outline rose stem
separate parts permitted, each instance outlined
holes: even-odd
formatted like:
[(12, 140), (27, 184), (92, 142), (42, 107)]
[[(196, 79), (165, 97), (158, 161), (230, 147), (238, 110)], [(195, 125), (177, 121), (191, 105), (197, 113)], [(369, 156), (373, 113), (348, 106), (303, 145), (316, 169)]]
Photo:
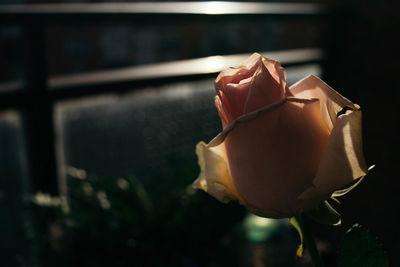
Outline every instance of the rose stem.
[(323, 267), (324, 265), (321, 257), (318, 251), (314, 237), (314, 236), (310, 227), (310, 220), (305, 214), (301, 214), (301, 215), (297, 217), (301, 228), (302, 228), (304, 243), (307, 248), (308, 249), (313, 263), (315, 267)]

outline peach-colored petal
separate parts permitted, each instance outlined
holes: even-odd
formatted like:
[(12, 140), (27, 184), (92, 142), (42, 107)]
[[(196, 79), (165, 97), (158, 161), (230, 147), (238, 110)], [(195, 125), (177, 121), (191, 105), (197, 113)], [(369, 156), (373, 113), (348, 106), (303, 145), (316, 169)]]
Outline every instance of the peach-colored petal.
[(266, 66), (268, 70), (274, 78), (279, 83), (281, 87), (282, 97), (286, 96), (287, 97), (292, 97), (293, 95), (289, 89), (286, 82), (286, 72), (279, 62), (274, 60), (263, 57), (263, 62), (265, 66)]
[(199, 177), (194, 181), (193, 186), (194, 188), (201, 189), (213, 196), (220, 201), (226, 203), (232, 200), (239, 199), (237, 192), (232, 180), (228, 166), (226, 162), (226, 158), (225, 149), (223, 145), (210, 148), (203, 142), (199, 142), (196, 147), (196, 153), (198, 157), (198, 161), (201, 171)]
[(231, 123), (234, 119), (233, 115), (232, 114), (232, 109), (227, 97), (224, 91), (220, 90), (217, 90), (218, 96), (220, 100), (221, 106), (223, 109), (227, 118), (228, 118), (228, 123)]
[[(230, 131), (239, 123), (245, 122), (246, 121), (251, 120), (257, 117), (259, 113), (265, 112), (272, 109), (276, 108), (285, 103), (285, 102), (289, 100), (285, 98), (279, 101), (262, 108), (257, 110), (256, 111), (245, 114), (234, 120), (224, 128), (222, 132), (221, 132), (208, 143), (208, 146), (211, 147), (217, 146), (223, 142)], [(315, 101), (315, 99), (310, 100), (304, 99), (299, 99), (299, 101)]]
[[(318, 100), (301, 100), (291, 99), (281, 104), (246, 115), (237, 120), (233, 127), (227, 127), (221, 144), (225, 144), (231, 175), (242, 201), (251, 211), (264, 216), (277, 218), (290, 216), (294, 214), (293, 202), (296, 201), (297, 196), (310, 186), (315, 174), (329, 134), (319, 114), (319, 107)], [(211, 147), (219, 142), (213, 141), (207, 146)]]
[(230, 107), (231, 107), (231, 114), (234, 119), (238, 117), (243, 114), (245, 107), (246, 99), (247, 99), (250, 88), (252, 79), (248, 79), (247, 82), (236, 84), (231, 83), (227, 84), (225, 91), (225, 94)]
[(341, 95), (320, 79), (314, 75), (310, 75), (290, 87), (291, 91), (296, 98), (316, 98), (320, 99), (321, 109), (321, 113), (326, 124), (331, 131), (336, 121), (337, 113), (345, 107), (348, 106), (353, 108), (357, 108), (351, 101)]
[(263, 56), (258, 53), (254, 52), (256, 53), (254, 53), (244, 61), (241, 63), (239, 67), (244, 67), (248, 69), (250, 69), (258, 63), (261, 58), (263, 58)]
[(286, 80), (286, 70), (282, 67), (279, 64), (279, 72), (280, 82), (281, 90), (283, 93), (283, 97), (293, 97), (293, 95), (291, 91), (287, 85)]
[(227, 84), (231, 83), (238, 84), (241, 80), (246, 79), (252, 76), (257, 69), (261, 63), (260, 58), (261, 60), (261, 55), (257, 53), (253, 53), (250, 57), (245, 60), (239, 67), (233, 67), (223, 70), (217, 77), (214, 83), (217, 90), (225, 90)]
[(256, 110), (280, 100), (283, 98), (284, 94), (280, 85), (279, 80), (277, 81), (273, 78), (263, 63), (261, 65), (255, 74), (250, 87), (245, 105), (242, 114), (245, 114)]
[(313, 208), (313, 204), (330, 196), (334, 190), (338, 190), (356, 179), (366, 175), (367, 171), (367, 166), (363, 157), (361, 129), (361, 110), (353, 110), (339, 116), (332, 130), (326, 150), (323, 155), (321, 163), (315, 178), (313, 182), (313, 186), (308, 189), (299, 197), (299, 201), (304, 202), (300, 204), (307, 209)]
[(230, 121), (227, 115), (227, 112), (225, 107), (223, 106), (219, 96), (215, 96), (214, 101), (215, 101), (215, 105), (218, 111), (219, 117), (220, 117), (223, 128), (223, 129), (228, 125)]
[(270, 74), (274, 79), (277, 83), (280, 83), (281, 66), (279, 62), (265, 57), (262, 57), (262, 60), (263, 64), (266, 68)]

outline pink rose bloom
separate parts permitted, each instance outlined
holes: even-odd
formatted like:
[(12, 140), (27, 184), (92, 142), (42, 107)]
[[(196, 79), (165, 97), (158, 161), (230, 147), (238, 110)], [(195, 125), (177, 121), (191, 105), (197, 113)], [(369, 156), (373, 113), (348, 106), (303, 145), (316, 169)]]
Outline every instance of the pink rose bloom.
[[(227, 69), (221, 72), (215, 81), (216, 92), (215, 103), (222, 122), (223, 131), (207, 144), (200, 142), (196, 149), (201, 172), (193, 186), (204, 190), (222, 202), (237, 200), (255, 214), (266, 217), (277, 218), (291, 217), (301, 212), (314, 209), (324, 200), (329, 198), (335, 190), (342, 188), (356, 179), (366, 175), (367, 169), (362, 151), (361, 128), (361, 111), (359, 106), (348, 100), (315, 76), (311, 75), (301, 80), (289, 88), (286, 84), (286, 74), (280, 63), (255, 53), (238, 67)], [(345, 106), (347, 111), (341, 112)]]

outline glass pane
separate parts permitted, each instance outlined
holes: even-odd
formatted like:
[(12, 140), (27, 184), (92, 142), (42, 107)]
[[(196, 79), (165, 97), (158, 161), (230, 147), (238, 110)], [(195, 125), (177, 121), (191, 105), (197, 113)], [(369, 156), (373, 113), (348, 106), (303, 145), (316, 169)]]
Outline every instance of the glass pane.
[(312, 47), (322, 47), (321, 39), (324, 27), (324, 23), (311, 19), (294, 20), (249, 18), (235, 18), (237, 19), (213, 20), (170, 20), (156, 21), (151, 23), (141, 22), (134, 24), (128, 22), (120, 23), (83, 24), (70, 26), (50, 25), (47, 31), (47, 41), (48, 47), (47, 56), (50, 75), (56, 75), (116, 68), (201, 57), (247, 53), (258, 51), (274, 51), (279, 50)]
[(213, 84), (211, 80), (197, 82), (176, 84), (159, 88), (151, 88), (139, 91), (123, 97), (114, 96), (99, 97), (67, 103), (61, 103), (57, 108), (57, 118), (66, 165), (76, 167), (101, 176), (120, 176), (134, 174), (149, 183), (161, 176), (166, 177), (174, 177), (176, 170), (174, 165), (185, 166), (189, 168), (194, 168), (196, 164), (194, 150), (195, 145), (200, 139), (209, 140), (220, 130), (219, 120), (213, 104), (214, 92), (212, 88)]
[(16, 111), (0, 112), (0, 207), (1, 221), (0, 225), (1, 247), (0, 251), (1, 265), (8, 266), (18, 266), (22, 258), (26, 257), (25, 231), (29, 221), (27, 219), (26, 204), (28, 188), (27, 177), (27, 170), (22, 130), (20, 116)]

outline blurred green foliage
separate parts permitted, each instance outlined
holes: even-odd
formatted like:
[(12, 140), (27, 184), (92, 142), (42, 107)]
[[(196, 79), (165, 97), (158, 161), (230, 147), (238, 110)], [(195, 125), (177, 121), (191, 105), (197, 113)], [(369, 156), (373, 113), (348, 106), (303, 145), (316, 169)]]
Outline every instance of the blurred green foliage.
[(356, 224), (351, 228), (349, 229), (343, 239), (341, 247), (338, 254), (338, 267), (349, 267), (353, 266), (372, 267), (376, 266), (383, 267), (389, 267), (389, 261), (387, 256), (382, 246), (378, 240), (364, 228), (357, 224)]
[[(308, 259), (296, 259), (297, 233), (286, 220), (272, 220), (251, 215), (237, 203), (222, 204), (202, 191), (192, 189), (191, 185), (199, 170), (193, 166), (192, 159), (169, 160), (170, 169), (174, 170), (173, 176), (141, 178), (132, 175), (125, 177), (102, 177), (71, 167), (67, 167), (68, 179), (68, 207), (62, 206), (63, 200), (49, 196), (37, 194), (32, 203), (31, 212), (33, 224), (28, 242), (29, 252), (23, 258), (21, 266), (48, 267), (91, 266), (95, 267), (110, 266), (178, 266), (201, 267), (224, 266), (307, 266)], [(255, 232), (258, 236), (257, 240), (253, 239)]]
[(59, 206), (34, 205), (33, 212), (35, 220), (34, 233), (31, 237), (32, 247), (31, 263), (40, 266), (240, 266), (240, 260), (237, 256), (242, 237), (240, 224), (246, 212), (236, 204), (224, 205), (201, 192), (193, 190), (190, 183), (181, 179), (171, 179), (159, 178), (148, 186), (144, 186), (141, 180), (133, 176), (121, 178), (100, 178), (93, 175), (86, 175), (82, 177), (68, 177), (68, 211)]

